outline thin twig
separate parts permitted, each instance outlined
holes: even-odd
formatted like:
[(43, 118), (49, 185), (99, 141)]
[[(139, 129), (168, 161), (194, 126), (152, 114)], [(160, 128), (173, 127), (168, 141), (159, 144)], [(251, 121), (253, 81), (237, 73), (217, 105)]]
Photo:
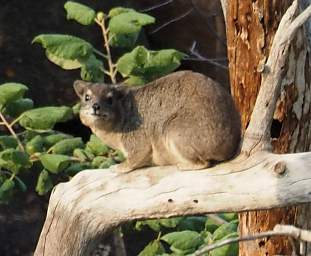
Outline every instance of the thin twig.
[(147, 8), (145, 9), (140, 10), (140, 12), (148, 12), (161, 7), (169, 4), (175, 1), (173, 0), (167, 0), (169, 1), (163, 2), (161, 3)]
[(23, 117), (23, 114), (22, 114), (19, 116), (9, 124), (11, 128), (12, 127)]
[[(239, 237), (226, 239), (215, 243), (211, 245), (206, 246), (192, 254), (190, 255), (193, 256), (197, 256), (205, 254), (208, 252), (221, 247), (229, 244), (238, 242), (249, 241), (258, 239), (273, 236), (288, 236), (292, 238), (309, 242), (311, 242), (311, 231), (300, 229), (293, 226), (287, 225), (276, 225), (273, 231), (269, 231), (255, 234), (243, 237)], [(292, 249), (295, 250), (295, 247)]]
[(163, 24), (154, 30), (150, 32), (150, 34), (154, 34), (158, 32), (165, 27), (171, 24), (172, 23), (173, 23), (182, 19), (190, 14), (194, 9), (192, 8), (183, 14)]
[(107, 58), (109, 70), (108, 73), (113, 84), (116, 84), (116, 80), (114, 67), (114, 63), (113, 63), (110, 49), (108, 35), (109, 30), (106, 27), (105, 23), (105, 19), (100, 20), (96, 19), (95, 20), (95, 21), (100, 27), (101, 28), (104, 40), (104, 46), (106, 50), (107, 56), (106, 56)]
[(216, 66), (223, 69), (228, 70), (228, 67), (217, 62), (212, 59), (209, 59), (201, 55), (196, 49), (197, 42), (195, 41), (193, 41), (193, 43), (189, 51), (191, 54), (192, 55), (196, 57), (196, 59), (191, 58), (185, 58), (185, 60), (189, 60), (204, 61)]
[(11, 126), (7, 121), (3, 114), (0, 111), (0, 118), (2, 121), (2, 122), (7, 129), (8, 129), (11, 134), (16, 140), (19, 146), (22, 151), (25, 151), (24, 147), (18, 137), (15, 132), (12, 128)]
[(106, 59), (108, 59), (107, 55), (106, 55), (100, 51), (94, 48), (93, 49), (94, 53), (95, 53), (100, 56)]

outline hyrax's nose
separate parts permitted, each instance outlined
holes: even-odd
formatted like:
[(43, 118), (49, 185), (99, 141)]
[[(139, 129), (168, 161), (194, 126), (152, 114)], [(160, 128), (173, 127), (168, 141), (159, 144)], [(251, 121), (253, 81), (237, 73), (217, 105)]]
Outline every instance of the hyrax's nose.
[(100, 105), (98, 103), (94, 103), (92, 107), (95, 113), (100, 110)]

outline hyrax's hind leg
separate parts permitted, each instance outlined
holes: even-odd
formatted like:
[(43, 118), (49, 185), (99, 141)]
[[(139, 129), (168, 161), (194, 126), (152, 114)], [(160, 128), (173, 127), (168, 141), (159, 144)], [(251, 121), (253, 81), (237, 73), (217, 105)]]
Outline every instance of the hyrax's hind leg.
[(167, 144), (169, 151), (171, 155), (171, 162), (176, 165), (179, 169), (184, 170), (197, 170), (206, 168), (211, 167), (212, 163), (212, 159), (208, 159), (205, 155), (206, 152), (203, 151), (204, 148), (200, 148), (200, 145), (196, 145), (196, 141), (193, 141), (189, 138), (185, 137), (185, 134), (179, 134), (175, 133), (173, 134), (171, 133), (167, 140)]

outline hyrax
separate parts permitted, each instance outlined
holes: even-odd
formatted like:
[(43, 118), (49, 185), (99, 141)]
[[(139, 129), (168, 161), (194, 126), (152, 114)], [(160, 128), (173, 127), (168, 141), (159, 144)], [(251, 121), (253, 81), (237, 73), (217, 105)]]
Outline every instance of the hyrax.
[(83, 124), (91, 128), (92, 132), (98, 136), (102, 141), (113, 148), (121, 150), (128, 159), (117, 167), (118, 172), (127, 172), (141, 167), (155, 165), (176, 165), (183, 170), (203, 169), (210, 166), (211, 162), (227, 160), (235, 154), (240, 142), (240, 117), (229, 94), (221, 86), (211, 79), (201, 74), (188, 71), (181, 71), (165, 76), (142, 87), (130, 88), (120, 85), (101, 84), (78, 81), (74, 83), (75, 90), (81, 101), (80, 117)]

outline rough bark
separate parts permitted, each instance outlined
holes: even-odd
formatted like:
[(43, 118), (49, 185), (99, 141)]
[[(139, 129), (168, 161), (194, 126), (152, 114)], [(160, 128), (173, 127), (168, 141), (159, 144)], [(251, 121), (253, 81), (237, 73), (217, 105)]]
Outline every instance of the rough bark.
[[(232, 93), (242, 116), (244, 130), (248, 125), (262, 79), (262, 72), (271, 47), (271, 43), (280, 20), (285, 10), (292, 1), (244, 1), (235, 0), (229, 2), (227, 19), (228, 53)], [(282, 83), (282, 91), (277, 106), (271, 128), (274, 151), (279, 153), (308, 151), (310, 143), (310, 92), (309, 57), (306, 38), (302, 30), (300, 30), (290, 49), (287, 66), (285, 66), (286, 74)], [(241, 235), (273, 229), (276, 223), (307, 224), (306, 215), (308, 208), (304, 207), (277, 209), (270, 211), (259, 211), (240, 214), (240, 231)], [(240, 255), (263, 255), (290, 254), (291, 250), (288, 240), (283, 238), (274, 238), (270, 239), (263, 239), (252, 242), (240, 244)]]

